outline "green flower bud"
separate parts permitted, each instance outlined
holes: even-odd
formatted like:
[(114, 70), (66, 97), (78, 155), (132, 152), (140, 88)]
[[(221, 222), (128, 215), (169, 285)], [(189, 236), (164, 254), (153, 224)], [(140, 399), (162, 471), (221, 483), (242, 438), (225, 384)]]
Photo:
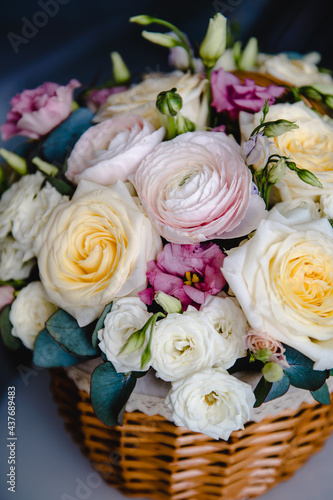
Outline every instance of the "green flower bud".
[(296, 172), (298, 176), (302, 181), (311, 185), (315, 187), (322, 188), (323, 188), (322, 184), (319, 180), (311, 171), (304, 169), (297, 169)]
[(118, 84), (122, 84), (127, 83), (130, 79), (131, 75), (129, 70), (126, 65), (121, 56), (119, 53), (114, 51), (110, 54), (112, 65), (113, 76), (116, 83)]
[(170, 35), (162, 33), (154, 32), (143, 31), (142, 36), (149, 41), (150, 41), (159, 45), (170, 48), (173, 47), (177, 46), (181, 43), (176, 39)]
[(323, 95), (328, 95), (333, 96), (333, 84), (325, 83), (316, 83), (312, 85), (311, 85), (310, 89), (311, 88)]
[(39, 170), (52, 177), (55, 177), (59, 171), (59, 169), (53, 165), (43, 160), (38, 157), (34, 157), (31, 162), (36, 165)]
[(268, 361), (272, 354), (272, 352), (267, 348), (263, 349), (261, 349), (257, 352), (254, 355), (255, 359), (256, 359), (265, 363)]
[(154, 18), (150, 16), (146, 15), (137, 15), (139, 16), (134, 16), (129, 19), (130, 22), (133, 22), (142, 25), (148, 25), (154, 22)]
[(258, 42), (256, 38), (255, 37), (251, 37), (248, 42), (244, 49), (243, 53), (241, 55), (238, 66), (239, 66), (239, 69), (244, 70), (248, 70), (256, 66), (258, 53)]
[(145, 329), (141, 329), (141, 330), (136, 331), (132, 334), (119, 352), (119, 355), (127, 355), (132, 353), (140, 349), (143, 345), (145, 341)]
[(287, 166), (286, 160), (284, 158), (280, 158), (275, 164), (269, 171), (268, 176), (268, 181), (270, 184), (274, 184), (278, 182), (282, 179), (285, 174)]
[(331, 108), (333, 109), (333, 95), (327, 95), (324, 100), (326, 105)]
[(155, 302), (161, 306), (166, 313), (181, 313), (182, 311), (182, 305), (180, 301), (180, 300), (165, 293), (161, 291), (157, 291), (154, 297)]
[(264, 128), (264, 135), (268, 137), (276, 137), (285, 133), (291, 130), (299, 128), (297, 127), (299, 126), (294, 123), (287, 120), (282, 119), (272, 122), (267, 122), (267, 123)]
[(177, 115), (178, 111), (182, 108), (182, 99), (180, 95), (176, 93), (177, 89), (173, 88), (168, 91), (164, 91), (158, 94), (156, 102), (156, 107), (162, 114), (173, 117)]
[(10, 165), (15, 171), (21, 175), (25, 175), (27, 172), (27, 164), (26, 160), (18, 155), (3, 148), (0, 148), (0, 155), (4, 158), (8, 165)]
[(185, 117), (180, 113), (177, 114), (176, 123), (177, 135), (191, 131), (189, 132), (194, 132), (196, 128), (194, 123), (189, 119)]
[(200, 45), (199, 54), (205, 67), (209, 68), (213, 68), (215, 64), (225, 51), (226, 47), (226, 26), (227, 20), (221, 13), (217, 13), (214, 17), (209, 20), (209, 25), (205, 37)]
[(277, 363), (273, 362), (267, 362), (262, 369), (263, 377), (264, 375), (265, 380), (272, 383), (277, 382), (282, 379), (284, 373), (281, 365)]

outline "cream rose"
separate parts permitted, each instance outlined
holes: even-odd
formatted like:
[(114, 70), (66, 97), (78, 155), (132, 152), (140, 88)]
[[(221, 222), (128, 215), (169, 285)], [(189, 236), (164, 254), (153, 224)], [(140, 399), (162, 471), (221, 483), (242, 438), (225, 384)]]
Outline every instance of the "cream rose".
[[(265, 121), (272, 121), (280, 119), (285, 119), (296, 123), (299, 127), (272, 139), (270, 148), (272, 154), (277, 153), (289, 157), (300, 168), (309, 170), (315, 174), (323, 185), (323, 189), (309, 185), (298, 178), (295, 172), (288, 170), (282, 180), (274, 186), (279, 190), (282, 201), (295, 198), (311, 198), (318, 202), (320, 196), (326, 193), (333, 193), (333, 121), (319, 115), (306, 106), (303, 102), (271, 105)], [(241, 112), (240, 119), (242, 138), (245, 142), (253, 130), (259, 123), (262, 113), (251, 115)]]
[(217, 331), (225, 341), (221, 346), (222, 349), (218, 357), (219, 359), (218, 365), (226, 369), (234, 365), (237, 359), (246, 355), (246, 351), (244, 347), (244, 339), (248, 326), (246, 318), (243, 312), (235, 299), (228, 297), (210, 296), (200, 308), (200, 311), (205, 313), (209, 318)]
[(250, 419), (250, 411), (256, 401), (251, 386), (235, 378), (222, 369), (206, 368), (174, 383), (166, 399), (166, 403), (173, 412), (173, 420), (176, 425), (186, 427), (191, 431), (203, 433), (215, 439), (222, 439), (227, 440), (232, 432), (244, 428), (244, 424)]
[(189, 306), (186, 312), (182, 314), (174, 313), (169, 314), (166, 318), (158, 321), (153, 335), (151, 348), (152, 354), (152, 366), (156, 371), (158, 377), (166, 381), (175, 381), (203, 368), (212, 366), (219, 361), (219, 354), (223, 349), (224, 340), (214, 328), (207, 315), (196, 310), (193, 306)]
[(163, 127), (157, 130), (148, 122), (139, 116), (135, 115), (126, 115), (112, 118), (90, 128), (80, 137), (68, 159), (68, 167), (65, 176), (76, 185), (81, 178), (109, 186), (119, 179), (125, 181), (135, 172), (141, 161), (155, 146), (163, 140), (165, 131)]
[(19, 338), (28, 349), (33, 349), (36, 338), (38, 334), (45, 326), (45, 324), (48, 319), (57, 309), (57, 307), (46, 299), (46, 293), (43, 286), (40, 282), (31, 282), (19, 292), (11, 307), (10, 314), (10, 320), (13, 326), (12, 331), (12, 335)]
[(253, 237), (244, 244), (234, 250), (225, 258), (222, 271), (238, 300), (251, 326), (258, 331), (266, 332), (279, 341), (293, 347), (315, 361), (315, 369), (321, 370), (333, 368), (333, 229), (326, 219), (312, 220), (310, 210), (304, 207), (298, 210), (298, 223), (296, 216), (284, 217), (276, 208), (271, 211), (268, 220), (262, 221)]
[(290, 58), (284, 53), (272, 56), (264, 54), (259, 54), (258, 59), (258, 71), (262, 73), (266, 73), (298, 87), (312, 85), (316, 83), (332, 83), (332, 77), (328, 74), (320, 73), (316, 64), (320, 61), (320, 55), (317, 53), (310, 53), (299, 59)]
[(251, 194), (252, 182), (251, 173), (241, 156), (240, 148), (236, 141), (222, 133), (216, 132), (187, 132), (170, 141), (159, 144), (150, 155), (145, 158), (139, 167), (133, 179), (137, 192), (145, 210), (160, 234), (169, 241), (175, 243), (194, 243), (218, 238), (223, 239), (242, 236), (251, 232), (266, 215), (264, 201), (256, 194)]
[[(119, 354), (132, 334), (143, 327), (152, 314), (148, 312), (145, 304), (137, 297), (124, 297), (114, 302), (110, 313), (106, 316), (103, 329), (99, 330), (98, 337), (100, 341), (99, 347), (113, 365), (117, 372), (141, 371), (141, 356), (147, 344), (150, 331), (149, 328), (146, 333), (146, 340), (140, 349), (128, 354)], [(149, 366), (145, 366), (143, 370), (147, 370)]]
[(159, 115), (156, 106), (156, 100), (157, 96), (160, 92), (176, 88), (183, 100), (182, 114), (191, 120), (198, 126), (205, 126), (207, 119), (207, 102), (202, 98), (206, 83), (206, 80), (199, 75), (185, 74), (179, 71), (176, 71), (168, 74), (153, 73), (145, 76), (142, 82), (133, 86), (127, 91), (109, 96), (107, 100), (95, 117), (95, 122), (100, 122), (117, 115), (122, 114), (135, 114), (139, 115), (151, 123), (156, 129), (160, 127)]
[(78, 186), (71, 201), (62, 203), (56, 207), (47, 223), (42, 229), (35, 244), (40, 275), (50, 301), (64, 309), (77, 319), (81, 326), (87, 325), (100, 315), (105, 305), (114, 299), (133, 294), (146, 286), (146, 264), (149, 260), (154, 259), (161, 249), (161, 240), (153, 229), (148, 219), (135, 202), (122, 182), (118, 181), (109, 188), (86, 181), (81, 181)]

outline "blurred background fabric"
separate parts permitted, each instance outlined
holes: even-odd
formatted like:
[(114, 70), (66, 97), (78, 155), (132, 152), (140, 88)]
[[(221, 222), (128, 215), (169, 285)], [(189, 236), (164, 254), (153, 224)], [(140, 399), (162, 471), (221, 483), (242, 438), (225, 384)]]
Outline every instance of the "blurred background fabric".
[[(84, 86), (93, 82), (98, 83), (111, 76), (110, 51), (120, 51), (135, 80), (141, 73), (168, 69), (168, 49), (152, 44), (141, 37), (141, 32), (144, 27), (128, 22), (129, 17), (140, 14), (148, 14), (165, 19), (175, 24), (187, 34), (196, 50), (206, 32), (209, 18), (219, 11), (227, 17), (233, 25), (239, 28), (239, 37), (245, 44), (251, 35), (258, 38), (260, 51), (273, 54), (283, 51), (293, 51), (304, 54), (310, 51), (318, 51), (322, 56), (321, 66), (333, 69), (332, 49), (331, 0), (227, 0), (195, 0), (191, 2), (183, 0), (173, 0), (158, 2), (154, 0), (69, 0), (11, 0), (2, 3), (0, 21), (1, 44), (0, 65), (0, 124), (5, 121), (11, 97), (25, 88), (34, 88), (47, 80), (66, 85), (71, 78), (77, 78)], [(0, 364), (2, 386), (6, 385), (5, 379), (16, 372), (17, 358), (7, 352), (2, 352), (3, 360)], [(25, 139), (17, 137), (4, 143), (0, 138), (0, 146), (10, 149)], [(160, 27), (153, 24), (146, 29), (158, 31)], [(22, 353), (24, 363), (30, 360), (28, 353)]]

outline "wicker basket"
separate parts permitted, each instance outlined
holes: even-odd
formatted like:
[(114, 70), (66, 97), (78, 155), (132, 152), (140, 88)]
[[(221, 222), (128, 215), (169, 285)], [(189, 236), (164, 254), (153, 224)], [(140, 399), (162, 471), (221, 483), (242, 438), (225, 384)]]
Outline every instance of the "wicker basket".
[(333, 430), (333, 405), (302, 404), (297, 411), (285, 410), (276, 417), (266, 417), (260, 423), (249, 422), (243, 431), (234, 432), (228, 442), (215, 440), (199, 433), (195, 433), (176, 426), (159, 415), (150, 417), (138, 411), (130, 413), (125, 412), (123, 425), (109, 428), (102, 424), (94, 414), (88, 394), (79, 390), (63, 369), (52, 369), (51, 374), (51, 389), (60, 414), (65, 420), (65, 424), (72, 437), (106, 482), (128, 496), (167, 500), (243, 500), (257, 497), (280, 482), (289, 478), (315, 453), (321, 449)]

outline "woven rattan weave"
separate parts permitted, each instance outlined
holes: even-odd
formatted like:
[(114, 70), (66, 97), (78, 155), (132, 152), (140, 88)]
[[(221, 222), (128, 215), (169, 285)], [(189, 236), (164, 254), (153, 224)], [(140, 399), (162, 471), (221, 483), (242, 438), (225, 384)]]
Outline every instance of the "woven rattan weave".
[(276, 417), (268, 417), (257, 423), (247, 423), (244, 431), (233, 432), (228, 442), (215, 440), (199, 433), (195, 433), (176, 426), (159, 415), (149, 417), (140, 412), (124, 413), (123, 425), (110, 428), (103, 425), (94, 414), (88, 394), (79, 390), (62, 369), (52, 369), (51, 374), (51, 388), (61, 416), (65, 419), (66, 428), (96, 469), (108, 483), (128, 496), (167, 500), (243, 500), (257, 497), (280, 482), (289, 478), (315, 453), (320, 449), (333, 430), (333, 405), (302, 404), (297, 411), (284, 411)]

